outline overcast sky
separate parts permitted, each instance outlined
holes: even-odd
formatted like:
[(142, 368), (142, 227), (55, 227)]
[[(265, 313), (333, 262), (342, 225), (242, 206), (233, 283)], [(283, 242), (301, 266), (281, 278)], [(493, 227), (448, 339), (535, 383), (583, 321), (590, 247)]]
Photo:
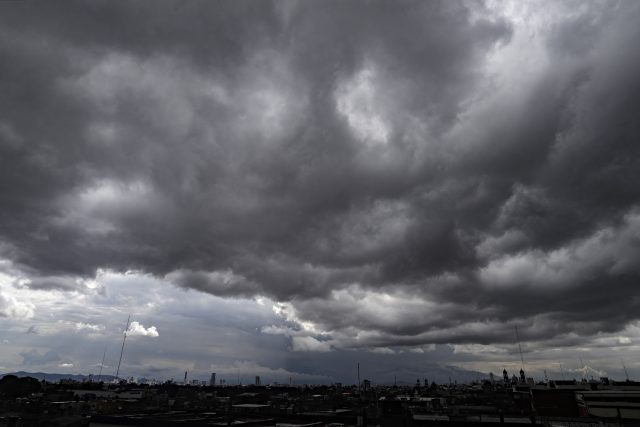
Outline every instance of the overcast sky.
[(635, 380), (640, 377), (640, 1), (242, 1), (176, 1), (2, 2), (0, 11), (0, 370), (96, 373), (106, 350), (104, 374), (114, 374), (127, 315), (132, 319), (121, 374), (179, 380), (187, 369), (191, 378), (207, 379), (211, 371), (233, 383), (259, 374), (268, 381), (354, 382), (356, 362), (374, 382), (464, 376), (464, 370), (484, 372), (521, 369), (514, 327), (518, 329), (528, 375), (624, 377), (621, 357)]

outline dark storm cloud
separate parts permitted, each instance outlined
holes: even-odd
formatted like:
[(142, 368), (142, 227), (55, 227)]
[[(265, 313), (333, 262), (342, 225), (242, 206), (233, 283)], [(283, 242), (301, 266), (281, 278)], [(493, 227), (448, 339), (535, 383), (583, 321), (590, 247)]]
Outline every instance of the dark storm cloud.
[[(555, 23), (543, 37), (542, 52), (531, 50), (534, 68), (506, 62), (499, 77), (486, 74), (487, 62), (516, 42), (516, 29), (481, 5), (452, 2), (237, 2), (71, 3), (56, 5), (2, 4), (0, 93), (0, 254), (33, 278), (21, 285), (37, 289), (74, 290), (73, 276), (93, 277), (97, 269), (141, 270), (180, 286), (223, 296), (265, 295), (293, 305), (292, 322), (309, 321), (335, 334), (336, 345), (373, 346), (509, 341), (512, 324), (520, 324), (524, 339), (541, 342), (574, 331), (585, 336), (622, 329), (639, 311), (634, 291), (640, 258), (639, 157), (640, 54), (633, 43), (639, 35), (640, 8), (633, 3), (610, 4)], [(349, 341), (359, 330), (371, 334), (355, 343)], [(517, 81), (510, 91), (501, 79)]]

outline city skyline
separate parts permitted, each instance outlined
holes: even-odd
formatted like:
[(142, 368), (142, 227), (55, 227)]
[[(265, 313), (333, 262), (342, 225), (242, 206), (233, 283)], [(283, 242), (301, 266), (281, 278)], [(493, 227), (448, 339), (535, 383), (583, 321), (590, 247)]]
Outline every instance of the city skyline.
[(0, 249), (0, 373), (31, 371), (110, 375), (116, 373), (127, 315), (131, 317), (119, 376), (180, 379), (185, 371), (201, 380), (239, 377), (301, 383), (354, 383), (356, 362), (377, 383), (438, 378), (519, 371), (524, 363), (527, 376), (640, 378), (640, 127), (640, 3), (632, 1), (406, 1), (212, 1), (125, 2), (2, 2), (0, 15)]

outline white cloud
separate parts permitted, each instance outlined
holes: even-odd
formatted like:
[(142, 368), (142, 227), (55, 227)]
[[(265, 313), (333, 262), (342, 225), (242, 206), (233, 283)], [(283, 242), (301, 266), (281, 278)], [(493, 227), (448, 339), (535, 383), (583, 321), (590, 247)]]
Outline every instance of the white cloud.
[(0, 295), (0, 317), (3, 317), (19, 319), (31, 319), (34, 315), (35, 306), (29, 302), (19, 300), (12, 296), (2, 292)]
[(631, 338), (625, 336), (621, 336), (617, 338), (619, 339), (618, 340), (619, 344), (631, 344), (632, 342)]
[(88, 323), (80, 322), (76, 322), (75, 325), (76, 330), (80, 331), (82, 330), (86, 330), (90, 331), (95, 332), (103, 331), (106, 328), (102, 325), (97, 325)]
[(127, 336), (141, 336), (158, 337), (159, 334), (155, 326), (151, 326), (146, 329), (143, 325), (136, 321), (132, 321), (127, 332)]

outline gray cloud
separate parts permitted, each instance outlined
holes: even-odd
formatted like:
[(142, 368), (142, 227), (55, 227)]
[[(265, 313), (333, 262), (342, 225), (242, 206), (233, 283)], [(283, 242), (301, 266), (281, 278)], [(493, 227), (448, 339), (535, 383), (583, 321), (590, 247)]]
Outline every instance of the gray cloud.
[(61, 360), (59, 355), (53, 351), (49, 351), (43, 354), (39, 353), (36, 349), (30, 349), (32, 350), (25, 351), (19, 354), (23, 357), (23, 363), (28, 366), (39, 365), (45, 364), (51, 362), (55, 362)]
[[(524, 341), (561, 344), (570, 332), (585, 337), (621, 330), (637, 318), (638, 242), (638, 118), (640, 56), (635, 46), (639, 30), (640, 8), (633, 2), (595, 5), (569, 17), (567, 5), (555, 4), (557, 17), (533, 11), (526, 28), (484, 5), (453, 2), (217, 2), (140, 2), (125, 4), (96, 1), (34, 8), (26, 3), (2, 5), (0, 53), (6, 59), (0, 79), (0, 254), (12, 262), (24, 280), (15, 285), (46, 291), (88, 291), (76, 278), (91, 279), (98, 269), (145, 272), (182, 288), (228, 297), (265, 296), (291, 305), (289, 323), (312, 323), (331, 338), (311, 334), (289, 337), (292, 351), (474, 343), (487, 345), (510, 342), (513, 325), (520, 325)], [(6, 318), (11, 300), (2, 296), (0, 311)], [(119, 298), (104, 287), (105, 298)], [(531, 45), (527, 58), (520, 52)]]

